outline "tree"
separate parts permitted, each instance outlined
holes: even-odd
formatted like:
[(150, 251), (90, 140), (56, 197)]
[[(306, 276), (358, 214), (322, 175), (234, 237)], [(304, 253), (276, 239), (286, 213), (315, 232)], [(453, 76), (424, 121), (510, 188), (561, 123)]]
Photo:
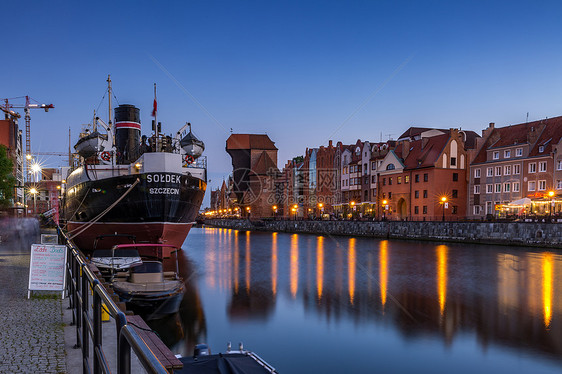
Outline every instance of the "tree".
[(11, 205), (12, 200), (14, 193), (15, 183), (16, 181), (13, 175), (13, 162), (8, 158), (7, 153), (7, 149), (5, 145), (0, 145), (0, 207), (5, 208)]

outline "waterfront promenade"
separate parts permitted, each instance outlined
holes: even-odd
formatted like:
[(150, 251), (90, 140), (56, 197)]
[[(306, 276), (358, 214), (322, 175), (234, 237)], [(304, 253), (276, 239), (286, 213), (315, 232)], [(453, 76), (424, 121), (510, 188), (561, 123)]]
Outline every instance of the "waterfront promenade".
[(63, 301), (59, 295), (36, 294), (27, 300), (27, 289), (29, 272), (30, 250), (31, 243), (39, 243), (39, 230), (36, 220), (22, 220), (16, 225), (2, 232), (2, 242), (0, 248), (0, 373), (67, 373), (63, 315)]

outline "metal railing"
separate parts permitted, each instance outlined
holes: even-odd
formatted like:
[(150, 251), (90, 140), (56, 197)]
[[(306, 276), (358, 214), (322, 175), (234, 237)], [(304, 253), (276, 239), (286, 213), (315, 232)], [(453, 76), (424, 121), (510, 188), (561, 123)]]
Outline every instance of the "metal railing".
[[(66, 246), (68, 251), (66, 268), (67, 274), (67, 287), (72, 313), (72, 324), (76, 326), (76, 343), (75, 348), (81, 348), (82, 353), (83, 373), (91, 373), (90, 367), (93, 367), (93, 373), (111, 373), (103, 348), (102, 335), (102, 307), (115, 321), (117, 336), (117, 374), (131, 374), (131, 349), (137, 356), (141, 364), (148, 373), (161, 374), (168, 374), (166, 369), (136, 332), (128, 323), (125, 315), (114, 302), (93, 272), (89, 268), (85, 259), (79, 250), (70, 242), (65, 234), (58, 227), (58, 232)], [(89, 306), (90, 289), (93, 294), (93, 303), (91, 311)], [(93, 343), (93, 363), (90, 358), (90, 343)]]

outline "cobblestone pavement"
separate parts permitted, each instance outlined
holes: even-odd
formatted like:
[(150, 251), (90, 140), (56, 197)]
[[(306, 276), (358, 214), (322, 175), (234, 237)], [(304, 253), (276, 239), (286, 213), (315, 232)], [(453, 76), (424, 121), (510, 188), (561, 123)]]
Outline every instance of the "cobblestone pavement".
[(16, 235), (0, 245), (0, 373), (67, 373), (65, 355), (64, 328), (62, 317), (62, 302), (60, 294), (56, 295), (46, 295), (39, 293), (27, 300), (27, 294), (30, 254), (30, 242), (36, 242), (36, 228), (20, 227), (23, 235)]

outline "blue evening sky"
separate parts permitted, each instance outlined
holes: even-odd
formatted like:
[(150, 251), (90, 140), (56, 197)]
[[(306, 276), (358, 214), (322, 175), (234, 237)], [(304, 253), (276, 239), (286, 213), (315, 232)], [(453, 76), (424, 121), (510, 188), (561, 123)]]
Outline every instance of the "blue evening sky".
[[(32, 150), (46, 152), (66, 152), (70, 126), (73, 145), (83, 122), (88, 124), (105, 91), (107, 74), (111, 74), (118, 102), (139, 105), (145, 134), (150, 130), (153, 83), (158, 85), (159, 118), (166, 133), (173, 133), (188, 120), (194, 125), (194, 132), (206, 143), (211, 185), (215, 188), (231, 170), (230, 159), (223, 149), (231, 128), (236, 133), (267, 133), (278, 146), (280, 168), (290, 158), (304, 153), (305, 148), (327, 144), (328, 138), (353, 144), (357, 139), (376, 141), (399, 135), (410, 126), (460, 127), (480, 132), (490, 121), (499, 126), (524, 122), (528, 111), (530, 120), (562, 115), (562, 2), (479, 1), (135, 1), (11, 1), (2, 5), (3, 26), (0, 98), (28, 95), (43, 103), (53, 103), (56, 107), (52, 112), (32, 111)], [(101, 117), (106, 119), (107, 101), (100, 105)], [(61, 164), (60, 157), (46, 160), (50, 165)]]

